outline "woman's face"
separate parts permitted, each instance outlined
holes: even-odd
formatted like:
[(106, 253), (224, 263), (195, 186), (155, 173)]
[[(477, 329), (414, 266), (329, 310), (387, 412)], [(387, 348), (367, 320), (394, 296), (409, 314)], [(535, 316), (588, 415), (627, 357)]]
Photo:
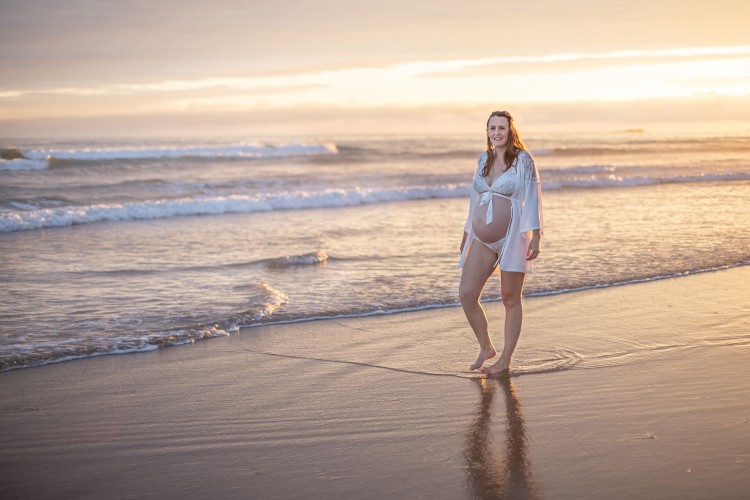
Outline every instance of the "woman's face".
[(489, 121), (487, 132), (490, 141), (494, 148), (504, 148), (507, 144), (509, 133), (509, 122), (507, 118), (503, 116), (492, 116)]

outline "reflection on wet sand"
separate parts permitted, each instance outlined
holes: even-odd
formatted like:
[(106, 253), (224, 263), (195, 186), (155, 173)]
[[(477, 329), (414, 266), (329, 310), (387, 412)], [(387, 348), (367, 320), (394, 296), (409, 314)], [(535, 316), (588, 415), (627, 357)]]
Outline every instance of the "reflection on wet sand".
[[(532, 466), (528, 454), (527, 439), (522, 407), (519, 399), (511, 380), (475, 379), (481, 393), (481, 397), (477, 408), (476, 419), (469, 427), (466, 434), (464, 455), (466, 462), (468, 492), (472, 498), (489, 499), (531, 499), (540, 498), (539, 488), (534, 482), (532, 475)], [(493, 442), (492, 413), (495, 395), (499, 386), (504, 396), (506, 412), (506, 424), (503, 443)], [(498, 452), (496, 458), (493, 449)]]

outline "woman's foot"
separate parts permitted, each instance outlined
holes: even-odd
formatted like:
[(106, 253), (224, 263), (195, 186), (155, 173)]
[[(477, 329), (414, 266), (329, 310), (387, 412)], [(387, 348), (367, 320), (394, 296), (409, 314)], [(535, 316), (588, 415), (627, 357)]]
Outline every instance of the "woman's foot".
[(502, 358), (488, 368), (483, 368), (482, 370), (487, 376), (492, 377), (496, 377), (500, 378), (510, 376), (509, 367), (510, 363), (505, 361)]
[(478, 357), (474, 364), (470, 365), (470, 370), (476, 370), (482, 367), (483, 363), (487, 360), (492, 358), (496, 356), (496, 351), (491, 344), (488, 349), (484, 349), (480, 348), (480, 352)]

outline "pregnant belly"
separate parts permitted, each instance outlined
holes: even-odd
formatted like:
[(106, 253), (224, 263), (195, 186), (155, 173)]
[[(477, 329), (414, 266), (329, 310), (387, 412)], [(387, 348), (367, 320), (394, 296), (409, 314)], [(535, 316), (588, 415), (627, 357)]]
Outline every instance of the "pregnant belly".
[(474, 210), (472, 221), (472, 227), (477, 238), (481, 241), (489, 243), (495, 242), (505, 237), (511, 220), (511, 201), (504, 198), (498, 197), (494, 197), (493, 202), (493, 220), (491, 224), (486, 224), (486, 217), (489, 204), (481, 205)]

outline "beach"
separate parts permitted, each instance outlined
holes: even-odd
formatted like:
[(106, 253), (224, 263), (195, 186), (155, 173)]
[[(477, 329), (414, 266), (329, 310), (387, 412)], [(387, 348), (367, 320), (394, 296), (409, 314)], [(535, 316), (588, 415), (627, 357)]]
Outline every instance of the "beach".
[[(458, 303), (458, 258), (472, 175), (481, 146), (474, 135), (269, 138), (32, 140), (0, 143), (0, 430), (0, 498), (605, 498), (741, 498), (750, 486), (747, 360), (749, 352), (750, 214), (750, 139), (742, 132), (720, 135), (604, 131), (587, 135), (560, 132), (526, 138), (542, 179), (544, 222), (541, 252), (524, 284), (524, 322), (509, 381), (487, 380), (467, 367), (477, 356), (477, 343)], [(503, 309), (497, 272), (482, 292), (495, 345), (502, 343)]]
[[(3, 373), (0, 378), (3, 408), (0, 414), (0, 495), (4, 498), (198, 498), (742, 498), (750, 488), (750, 385), (746, 366), (750, 350), (750, 267), (744, 266), (639, 283), (526, 298), (523, 335), (514, 359), (519, 368), (508, 382), (484, 378), (466, 371), (477, 347), (460, 308), (450, 307), (403, 313), (255, 326), (231, 335), (189, 345), (124, 356), (102, 356)], [(502, 304), (487, 303), (491, 324), (498, 328)]]

